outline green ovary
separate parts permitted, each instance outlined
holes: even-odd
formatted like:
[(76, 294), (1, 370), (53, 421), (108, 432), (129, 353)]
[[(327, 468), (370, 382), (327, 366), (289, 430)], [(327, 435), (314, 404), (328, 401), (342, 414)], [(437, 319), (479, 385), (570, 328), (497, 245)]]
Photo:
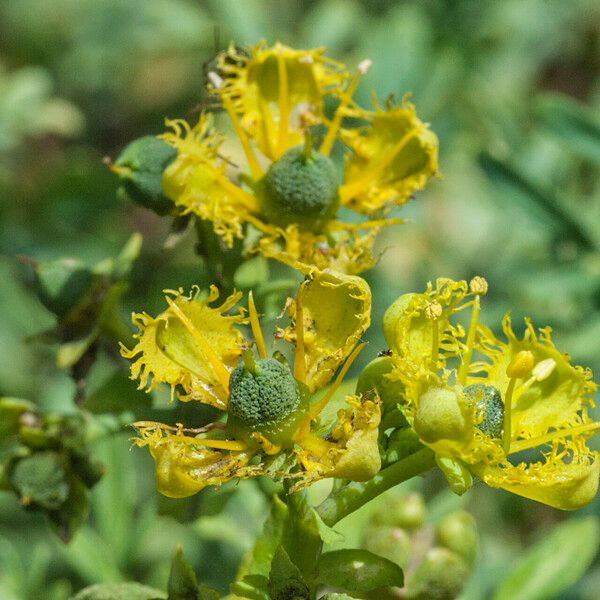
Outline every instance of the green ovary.
[(268, 358), (256, 361), (255, 366), (252, 372), (244, 365), (239, 365), (231, 373), (227, 428), (232, 435), (251, 444), (255, 443), (253, 433), (259, 433), (273, 444), (283, 447), (290, 447), (293, 443), (292, 438), (308, 409), (308, 398), (303, 394), (288, 367), (276, 360)]
[(274, 224), (284, 227), (295, 223), (302, 229), (316, 233), (322, 230), (324, 226), (335, 214), (339, 205), (338, 188), (339, 182), (334, 164), (328, 157), (314, 150), (307, 150), (299, 145), (289, 150), (271, 165), (261, 182), (261, 199), (262, 211), (267, 219)]

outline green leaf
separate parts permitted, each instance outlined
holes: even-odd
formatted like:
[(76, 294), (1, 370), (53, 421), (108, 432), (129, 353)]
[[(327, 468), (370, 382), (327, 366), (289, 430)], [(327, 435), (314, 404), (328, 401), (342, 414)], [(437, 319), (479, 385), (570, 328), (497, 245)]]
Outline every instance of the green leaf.
[(583, 157), (600, 164), (600, 120), (596, 112), (591, 108), (559, 94), (546, 94), (538, 98), (535, 108), (535, 115), (544, 127), (559, 137), (561, 141)]
[(246, 575), (241, 581), (237, 581), (230, 585), (230, 589), (232, 593), (243, 598), (247, 598), (251, 600), (271, 600), (268, 591), (268, 578), (261, 575)]
[(196, 600), (198, 585), (196, 576), (191, 566), (187, 561), (183, 553), (182, 547), (178, 545), (173, 556), (171, 566), (171, 570), (168, 583), (168, 600)]
[(585, 518), (570, 519), (558, 525), (515, 562), (516, 566), (505, 578), (498, 588), (493, 600), (542, 600), (556, 598), (566, 589), (580, 578), (587, 569), (597, 554), (600, 542), (600, 523), (597, 517), (590, 516)]
[(292, 563), (287, 553), (283, 547), (279, 545), (276, 550), (273, 559), (269, 576), (269, 594), (272, 600), (286, 600), (293, 597), (296, 600), (309, 599), (309, 589), (300, 572), (297, 566)]
[(211, 588), (210, 588), (204, 584), (200, 584), (198, 588), (197, 597), (198, 600), (220, 600), (221, 597), (219, 593)]
[(98, 584), (90, 586), (82, 590), (73, 597), (72, 600), (155, 600), (167, 598), (164, 592), (137, 583), (129, 582), (119, 583)]
[(319, 581), (324, 584), (354, 592), (364, 593), (381, 587), (396, 586), (401, 587), (404, 583), (403, 571), (397, 564), (365, 550), (344, 549), (325, 553), (320, 557), (318, 565), (319, 575)]

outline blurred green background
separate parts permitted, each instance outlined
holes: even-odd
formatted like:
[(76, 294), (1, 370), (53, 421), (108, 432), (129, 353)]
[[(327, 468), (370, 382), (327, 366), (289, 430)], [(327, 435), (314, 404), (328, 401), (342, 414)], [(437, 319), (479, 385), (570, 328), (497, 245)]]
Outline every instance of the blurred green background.
[[(31, 293), (31, 270), (17, 255), (39, 260), (71, 256), (90, 264), (115, 255), (135, 230), (144, 234), (141, 258), (133, 267), (131, 284), (122, 302), (122, 317), (142, 308), (151, 313), (161, 306), (161, 290), (205, 282), (205, 270), (189, 239), (171, 250), (162, 248), (169, 231), (169, 220), (116, 198), (117, 181), (102, 163), (137, 136), (162, 132), (164, 116), (195, 119), (205, 100), (203, 65), (230, 42), (252, 44), (263, 38), (299, 47), (327, 46), (329, 56), (354, 65), (367, 56), (375, 62), (359, 88), (358, 101), (368, 106), (373, 89), (379, 98), (411, 92), (419, 115), (439, 135), (441, 176), (402, 211), (411, 223), (388, 230), (379, 243), (384, 254), (378, 267), (367, 275), (374, 294), (374, 323), (378, 324), (386, 307), (401, 293), (418, 290), (438, 276), (468, 279), (481, 273), (491, 284), (482, 318), (496, 329), (505, 310), (511, 310), (516, 323), (529, 314), (536, 325), (552, 325), (557, 346), (600, 374), (600, 6), (596, 0), (424, 0), (419, 2), (379, 0), (1, 0), (0, 5), (0, 199), (0, 395), (28, 398), (49, 412), (74, 413), (74, 384), (68, 373), (55, 366), (56, 348), (38, 336), (55, 325), (54, 318)], [(97, 443), (92, 452), (108, 465), (107, 475), (92, 491), (92, 517), (67, 547), (52, 536), (41, 516), (23, 512), (14, 496), (0, 492), (0, 595), (4, 600), (64, 599), (88, 583), (134, 579), (164, 588), (174, 545), (181, 542), (200, 579), (224, 592), (267, 509), (265, 490), (253, 483), (202, 494), (192, 503), (161, 500), (153, 487), (152, 466), (143, 452), (129, 451), (128, 433)], [(568, 515), (479, 485), (463, 499), (450, 497), (437, 477), (429, 477), (413, 485), (434, 497), (439, 514), (461, 505), (475, 513), (481, 532), (481, 550), (463, 599), (492, 599), (517, 556)], [(552, 591), (535, 598), (600, 599), (600, 565), (598, 560), (578, 582), (554, 595)], [(100, 392), (117, 368), (108, 348), (90, 373), (89, 388)], [(135, 386), (123, 382), (110, 410), (134, 396)], [(366, 361), (384, 346), (382, 336), (374, 332)], [(600, 499), (582, 512), (600, 516)]]

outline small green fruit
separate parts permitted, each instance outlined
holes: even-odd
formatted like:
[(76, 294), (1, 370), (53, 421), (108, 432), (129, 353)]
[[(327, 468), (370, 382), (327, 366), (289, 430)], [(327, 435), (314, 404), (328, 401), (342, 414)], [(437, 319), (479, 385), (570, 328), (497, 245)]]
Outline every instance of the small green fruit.
[(227, 428), (234, 436), (253, 444), (252, 433), (257, 432), (276, 445), (287, 447), (291, 445), (293, 436), (308, 407), (308, 398), (304, 395), (289, 369), (276, 359), (266, 358), (255, 362), (252, 371), (244, 363), (235, 368), (231, 375)]
[(426, 507), (422, 496), (419, 493), (413, 492), (393, 499), (392, 501), (386, 503), (384, 507), (374, 514), (373, 521), (378, 525), (385, 525), (399, 527), (408, 530), (412, 530), (420, 528), (425, 522), (426, 516)]
[(478, 536), (476, 522), (471, 514), (463, 510), (459, 510), (448, 515), (436, 526), (436, 537), (439, 544), (453, 551), (463, 558), (470, 566), (473, 562), (477, 551), (478, 541)]
[(411, 549), (411, 544), (409, 535), (405, 530), (399, 527), (387, 526), (377, 526), (371, 527), (367, 530), (363, 546), (364, 548), (397, 564), (403, 568), (407, 566), (410, 557)]
[(410, 597), (416, 600), (453, 600), (460, 594), (469, 573), (469, 568), (462, 558), (455, 553), (445, 548), (436, 547), (429, 549), (408, 585)]
[(261, 200), (263, 213), (270, 222), (283, 227), (296, 223), (302, 229), (318, 233), (335, 214), (339, 205), (338, 187), (339, 181), (335, 166), (330, 158), (314, 150), (307, 153), (305, 147), (299, 146), (289, 150), (271, 165), (261, 182)]

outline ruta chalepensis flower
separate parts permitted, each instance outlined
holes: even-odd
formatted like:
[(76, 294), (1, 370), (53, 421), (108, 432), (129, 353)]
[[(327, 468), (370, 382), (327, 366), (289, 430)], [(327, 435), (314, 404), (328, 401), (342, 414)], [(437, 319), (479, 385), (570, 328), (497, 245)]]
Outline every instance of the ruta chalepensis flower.
[[(292, 492), (320, 478), (335, 477), (353, 480), (367, 480), (380, 469), (380, 459), (377, 441), (380, 412), (378, 398), (354, 395), (338, 400), (334, 395), (349, 367), (363, 347), (360, 338), (370, 323), (371, 293), (365, 281), (358, 277), (304, 267), (305, 278), (288, 307), (290, 326), (276, 330), (275, 339), (293, 345), (293, 368), (289, 367), (280, 351), (269, 357), (251, 292), (248, 297), (248, 317), (243, 309), (234, 314), (230, 312), (242, 297), (236, 292), (220, 306), (212, 307), (218, 295), (214, 286), (206, 297), (197, 290), (187, 297), (180, 291), (166, 291), (168, 308), (155, 318), (145, 314), (134, 315), (134, 322), (139, 328), (136, 345), (130, 350), (122, 346), (122, 355), (133, 360), (131, 376), (140, 380), (140, 387), (151, 389), (161, 383), (168, 383), (181, 401), (202, 401), (225, 412), (223, 420), (200, 429), (187, 429), (182, 425), (173, 427), (153, 422), (134, 423), (141, 437), (135, 439), (136, 445), (148, 447), (156, 463), (156, 480), (159, 491), (167, 496), (182, 497), (196, 493), (207, 485), (217, 485), (234, 478), (247, 478), (265, 474), (295, 478)], [(250, 325), (257, 357), (239, 329), (245, 324)], [(331, 416), (333, 405), (339, 410)]]
[[(439, 278), (435, 285), (429, 284), (425, 293), (403, 295), (391, 305), (384, 318), (384, 333), (392, 353), (389, 380), (394, 380), (401, 391), (397, 398), (405, 417), (423, 443), (431, 448), (454, 491), (461, 492), (468, 487), (471, 473), (487, 484), (565, 510), (580, 508), (592, 500), (597, 492), (600, 464), (598, 453), (586, 447), (586, 441), (600, 426), (589, 418), (588, 412), (596, 386), (588, 369), (571, 365), (568, 356), (558, 351), (553, 344), (549, 326), (536, 332), (530, 321), (526, 319), (524, 336), (520, 339), (513, 331), (509, 315), (505, 315), (502, 326), (506, 341), (498, 339), (489, 328), (479, 323), (480, 297), (487, 292), (487, 282), (477, 276), (470, 283)], [(470, 307), (471, 314), (467, 332), (456, 320), (455, 315)]]
[[(160, 136), (178, 152), (163, 174), (163, 190), (181, 211), (212, 222), (214, 230), (230, 247), (235, 238), (244, 238), (248, 224), (258, 232), (250, 249), (287, 262), (302, 262), (347, 273), (359, 273), (374, 265), (372, 247), (378, 231), (384, 226), (402, 221), (389, 215), (392, 208), (406, 203), (414, 192), (423, 188), (429, 177), (437, 172), (437, 137), (417, 117), (413, 106), (406, 99), (398, 106), (391, 100), (368, 111), (357, 106), (351, 99), (363, 74), (367, 71), (371, 61), (363, 61), (352, 74), (345, 66), (324, 56), (324, 49), (296, 50), (278, 43), (271, 47), (262, 42), (248, 50), (233, 48), (217, 56), (215, 70), (208, 72), (208, 90), (227, 113), (247, 164), (239, 167), (223, 152), (223, 138), (213, 127), (211, 114), (203, 113), (194, 128), (181, 120), (166, 121), (172, 131)], [(336, 139), (344, 150), (343, 164), (337, 165), (331, 156)], [(326, 115), (325, 99), (337, 106), (330, 117)], [(357, 213), (348, 222), (342, 211)]]

